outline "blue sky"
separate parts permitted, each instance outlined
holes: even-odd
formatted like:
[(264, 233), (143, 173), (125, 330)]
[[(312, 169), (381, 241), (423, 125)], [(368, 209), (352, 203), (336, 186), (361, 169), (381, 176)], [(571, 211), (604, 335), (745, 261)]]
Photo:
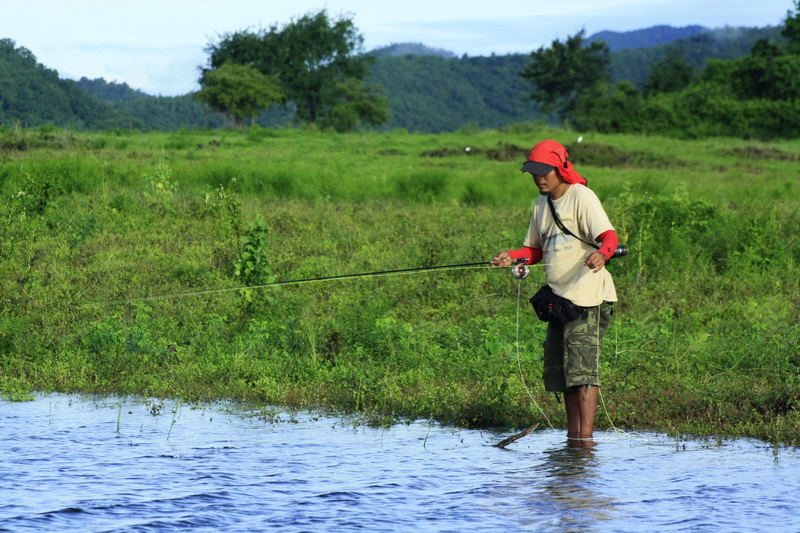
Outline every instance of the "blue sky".
[(42, 64), (58, 71), (61, 78), (99, 78), (119, 82), (155, 95), (182, 95), (197, 88), (198, 68), (206, 62), (205, 46), (222, 34), (239, 30), (266, 28), (274, 24), (281, 26), (305, 14), (325, 9), (331, 17), (350, 17), (364, 38), (366, 50), (394, 43), (415, 42), (469, 56), (530, 52), (585, 29), (587, 36), (603, 30), (628, 31), (663, 24), (675, 26), (700, 25), (712, 28), (728, 26), (766, 27), (779, 25), (795, 7), (794, 0), (552, 0), (548, 2), (516, 0), (443, 0), (433, 1), (407, 0), (388, 2), (377, 0), (62, 0), (4, 0), (0, 16), (0, 38), (8, 38), (32, 52)]

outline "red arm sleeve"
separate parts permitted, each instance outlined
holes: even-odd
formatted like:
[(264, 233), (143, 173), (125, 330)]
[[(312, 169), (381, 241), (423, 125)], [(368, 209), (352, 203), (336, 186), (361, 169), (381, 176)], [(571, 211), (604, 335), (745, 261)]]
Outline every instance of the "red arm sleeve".
[(525, 264), (535, 264), (539, 262), (543, 257), (543, 252), (541, 248), (536, 248), (524, 247), (517, 250), (508, 250), (509, 255), (514, 259), (520, 259), (525, 258), (526, 260)]
[(607, 259), (611, 259), (614, 254), (619, 243), (618, 238), (614, 230), (607, 230), (599, 235), (598, 238), (600, 241), (600, 248), (597, 250), (604, 255)]

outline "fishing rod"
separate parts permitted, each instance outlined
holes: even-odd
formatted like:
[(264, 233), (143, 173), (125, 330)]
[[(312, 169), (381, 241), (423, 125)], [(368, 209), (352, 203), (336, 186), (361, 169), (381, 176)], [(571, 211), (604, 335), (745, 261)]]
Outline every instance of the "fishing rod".
[[(195, 296), (234, 291), (258, 289), (283, 285), (291, 285), (366, 277), (390, 275), (405, 274), (417, 272), (450, 269), (464, 269), (491, 266), (491, 262), (476, 262), (420, 267), (347, 274), (290, 280), (276, 281), (260, 284), (248, 285), (211, 289), (205, 289), (167, 294), (117, 300), (104, 302), (105, 305), (115, 305), (134, 302), (175, 298), (185, 296)], [(511, 275), (517, 279), (524, 279), (529, 273), (528, 265), (523, 264), (523, 259), (511, 267)]]

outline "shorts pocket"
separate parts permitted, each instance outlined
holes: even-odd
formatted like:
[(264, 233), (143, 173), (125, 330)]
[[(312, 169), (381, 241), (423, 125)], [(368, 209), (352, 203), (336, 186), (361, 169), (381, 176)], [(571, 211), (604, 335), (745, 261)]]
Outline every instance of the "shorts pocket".
[(565, 339), (565, 353), (564, 370), (568, 387), (580, 385), (599, 385), (599, 348), (596, 335), (588, 332), (576, 333)]

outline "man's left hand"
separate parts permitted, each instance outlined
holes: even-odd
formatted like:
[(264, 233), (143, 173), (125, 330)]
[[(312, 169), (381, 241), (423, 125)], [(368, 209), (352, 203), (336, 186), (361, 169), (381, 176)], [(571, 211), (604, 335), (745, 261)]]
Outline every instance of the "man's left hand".
[(588, 267), (592, 269), (596, 273), (600, 271), (605, 265), (607, 260), (605, 256), (599, 252), (594, 252), (587, 258), (584, 264)]

